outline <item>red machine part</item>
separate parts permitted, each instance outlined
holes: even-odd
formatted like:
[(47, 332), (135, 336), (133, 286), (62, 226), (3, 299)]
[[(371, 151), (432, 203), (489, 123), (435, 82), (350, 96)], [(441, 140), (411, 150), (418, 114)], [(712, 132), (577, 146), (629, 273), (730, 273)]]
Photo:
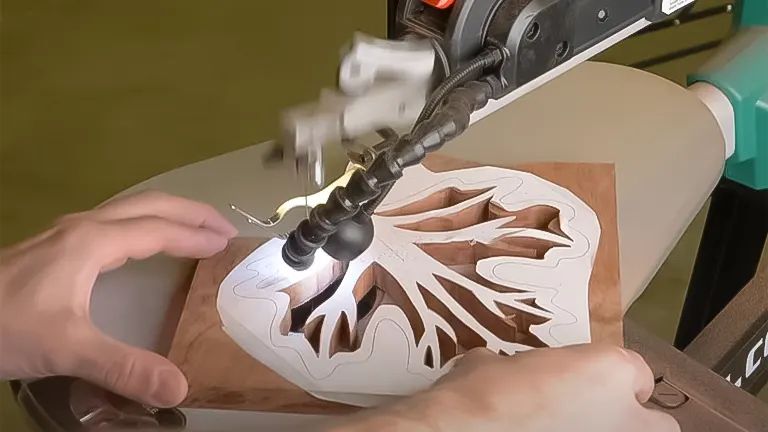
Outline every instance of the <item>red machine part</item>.
[(436, 8), (441, 9), (446, 9), (452, 5), (454, 5), (453, 4), (455, 0), (422, 0), (424, 3)]

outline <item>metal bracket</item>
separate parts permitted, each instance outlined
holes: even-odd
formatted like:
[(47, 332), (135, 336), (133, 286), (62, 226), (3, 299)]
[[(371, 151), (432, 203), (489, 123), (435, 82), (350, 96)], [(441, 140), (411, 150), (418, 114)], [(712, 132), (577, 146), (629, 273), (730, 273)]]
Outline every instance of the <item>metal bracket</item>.
[(424, 105), (431, 84), (435, 55), (433, 47), (426, 39), (413, 39), (398, 41), (383, 40), (357, 33), (347, 54), (343, 57), (339, 73), (339, 90), (324, 89), (317, 102), (290, 109), (284, 112), (282, 118), (282, 138), (278, 144), (279, 150), (272, 153), (272, 157), (277, 155), (284, 161), (291, 161), (298, 171), (309, 170), (308, 177), (319, 187), (323, 182), (322, 148), (326, 145), (356, 138), (377, 129), (407, 127), (415, 121)]
[(272, 228), (279, 224), (288, 212), (293, 209), (302, 207), (313, 208), (318, 205), (325, 203), (333, 190), (337, 187), (342, 187), (346, 185), (354, 172), (358, 169), (363, 169), (358, 165), (352, 165), (345, 173), (321, 190), (311, 195), (294, 197), (281, 204), (276, 210), (273, 215), (266, 219), (260, 219), (250, 214), (236, 205), (230, 204), (230, 209), (245, 217), (248, 222), (261, 228), (278, 238), (286, 239), (287, 235), (273, 232)]

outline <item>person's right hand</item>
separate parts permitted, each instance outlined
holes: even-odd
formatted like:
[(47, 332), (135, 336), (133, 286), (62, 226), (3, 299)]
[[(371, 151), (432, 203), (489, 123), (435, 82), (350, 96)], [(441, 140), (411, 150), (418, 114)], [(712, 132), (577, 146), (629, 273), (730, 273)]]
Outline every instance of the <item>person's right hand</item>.
[(459, 360), (451, 371), (427, 391), (396, 403), (390, 407), (364, 414), (359, 430), (376, 430), (377, 421), (381, 422), (384, 430), (403, 430), (423, 432), (482, 431), (548, 432), (573, 431), (606, 432), (680, 432), (679, 425), (669, 414), (642, 406), (651, 396), (654, 386), (653, 374), (641, 356), (623, 348), (594, 345), (534, 350), (509, 357), (498, 356), (487, 350), (473, 350)]

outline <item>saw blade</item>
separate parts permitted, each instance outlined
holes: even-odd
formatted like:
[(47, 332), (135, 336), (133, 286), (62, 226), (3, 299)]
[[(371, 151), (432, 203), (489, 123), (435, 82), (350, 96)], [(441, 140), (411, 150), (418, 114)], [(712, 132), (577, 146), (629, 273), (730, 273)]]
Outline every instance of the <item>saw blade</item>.
[(305, 215), (308, 219), (311, 209), (311, 204), (308, 199), (309, 196), (323, 189), (325, 175), (322, 154), (322, 148), (311, 146), (305, 155), (297, 160), (297, 171), (300, 181), (302, 190), (302, 194), (305, 198)]

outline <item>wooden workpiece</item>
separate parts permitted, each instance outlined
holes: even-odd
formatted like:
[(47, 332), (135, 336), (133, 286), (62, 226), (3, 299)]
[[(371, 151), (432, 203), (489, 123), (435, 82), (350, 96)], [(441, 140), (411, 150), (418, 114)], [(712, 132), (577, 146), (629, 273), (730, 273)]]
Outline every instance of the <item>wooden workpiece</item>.
[[(501, 314), (488, 307), (488, 301), (455, 280), (466, 280), (487, 290), (491, 296), (529, 292), (510, 284), (487, 280), (476, 268), (478, 261), (494, 257), (541, 261), (552, 251), (568, 247), (574, 243), (566, 231), (570, 229), (553, 202), (532, 203), (513, 211), (506, 210), (489, 199), (479, 199), (498, 186), (470, 186), (439, 189), (405, 205), (390, 206), (383, 204), (377, 215), (394, 220), (411, 220), (394, 227), (429, 238), (436, 233), (457, 232), (497, 220), (509, 220), (496, 228), (508, 232), (527, 230), (537, 235), (504, 235), (489, 241), (452, 241), (419, 243), (418, 249), (457, 279), (433, 274), (435, 280), (448, 296), (441, 300), (423, 285), (418, 286), (419, 297), (430, 311), (440, 317), (452, 331), (426, 324), (414, 300), (385, 261), (373, 261), (358, 269), (351, 293), (357, 306), (355, 312), (342, 314), (331, 323), (322, 322), (330, 315), (318, 315), (317, 303), (328, 303), (334, 292), (327, 288), (353, 267), (334, 262), (279, 291), (287, 295), (290, 309), (275, 326), (280, 336), (303, 333), (317, 358), (335, 359), (342, 355), (353, 355), (364, 339), (367, 323), (383, 305), (395, 305), (407, 319), (408, 329), (418, 341), (431, 331), (436, 336), (435, 344), (424, 347), (421, 366), (441, 374), (456, 355), (494, 339), (494, 346), (548, 346), (578, 335), (578, 327), (571, 333), (542, 332), (530, 329), (560, 318), (540, 305), (541, 299), (523, 300), (525, 311), (503, 302), (494, 302)], [(238, 343), (223, 330), (220, 312), (217, 308), (219, 288), (231, 272), (267, 239), (237, 238), (223, 253), (199, 263), (168, 356), (186, 375), (189, 381), (189, 395), (183, 407), (328, 414), (352, 411), (357, 408), (317, 398), (258, 361), (238, 345), (248, 333), (241, 328), (227, 330), (237, 334)], [(622, 345), (618, 240), (614, 173), (612, 164), (538, 163), (515, 166), (505, 172), (528, 173), (566, 189), (591, 210), (599, 221), (599, 238), (588, 279), (588, 329), (587, 340)], [(436, 174), (478, 167), (475, 163), (430, 154), (423, 167)], [(472, 316), (474, 324), (468, 324), (449, 304), (459, 305)], [(460, 211), (430, 217), (441, 209), (455, 207), (467, 203)], [(328, 346), (321, 350), (321, 334), (329, 328)], [(219, 298), (219, 309), (226, 301)], [(507, 354), (506, 350), (499, 348), (497, 352)]]

